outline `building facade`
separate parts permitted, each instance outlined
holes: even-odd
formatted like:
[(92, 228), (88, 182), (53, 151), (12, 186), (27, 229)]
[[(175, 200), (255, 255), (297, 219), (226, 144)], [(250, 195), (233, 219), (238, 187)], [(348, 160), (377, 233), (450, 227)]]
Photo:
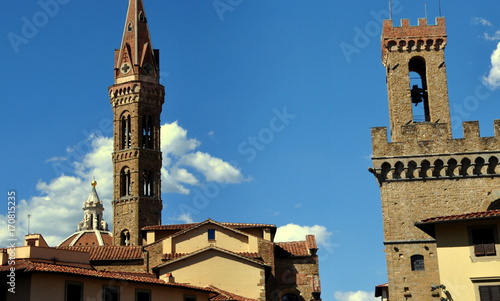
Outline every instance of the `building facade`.
[(448, 97), (446, 66), (444, 52), (447, 42), (445, 18), (438, 17), (435, 25), (428, 25), (426, 19), (419, 19), (418, 25), (411, 26), (409, 20), (402, 20), (400, 26), (395, 26), (392, 20), (384, 20), (381, 43), (382, 51), (382, 61), (386, 71), (390, 128), (389, 138), (386, 127), (372, 128), (372, 161), (373, 167), (369, 169), (375, 176), (380, 187), (388, 279), (388, 295), (391, 300), (439, 300), (444, 296), (432, 287), (442, 284), (435, 238), (417, 228), (415, 223), (434, 216), (463, 214), (491, 209), (498, 196), (497, 189), (500, 183), (500, 169), (498, 165), (500, 154), (500, 121), (494, 121), (494, 137), (480, 137), (478, 122), (463, 122), (463, 138), (453, 138)]

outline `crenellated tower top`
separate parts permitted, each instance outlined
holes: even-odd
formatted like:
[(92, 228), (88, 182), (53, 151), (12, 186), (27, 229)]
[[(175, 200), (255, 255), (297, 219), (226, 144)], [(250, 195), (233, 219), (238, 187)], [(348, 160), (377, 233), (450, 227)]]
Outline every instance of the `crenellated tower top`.
[(418, 52), (424, 50), (429, 50), (433, 48), (436, 50), (444, 49), (447, 43), (446, 26), (445, 17), (436, 18), (436, 25), (427, 25), (427, 19), (423, 18), (418, 20), (418, 26), (410, 26), (410, 19), (401, 19), (401, 26), (394, 26), (392, 20), (384, 20), (383, 24), (382, 39), (381, 38), (382, 59), (385, 65), (388, 52), (402, 50), (410, 52), (414, 51)]

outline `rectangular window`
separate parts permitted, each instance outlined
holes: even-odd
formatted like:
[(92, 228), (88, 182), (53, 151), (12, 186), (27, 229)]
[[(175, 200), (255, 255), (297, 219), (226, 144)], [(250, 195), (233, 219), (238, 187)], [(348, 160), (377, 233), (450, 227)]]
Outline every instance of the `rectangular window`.
[(103, 296), (102, 300), (105, 301), (119, 301), (120, 297), (120, 288), (115, 286), (104, 286), (103, 289)]
[(83, 283), (79, 282), (72, 282), (68, 281), (66, 282), (65, 293), (65, 301), (82, 301), (83, 299)]
[(151, 292), (150, 290), (146, 290), (136, 289), (136, 296), (135, 300), (138, 301), (151, 301)]
[(496, 285), (492, 286), (479, 286), (480, 301), (496, 301), (500, 300), (500, 285)]
[(184, 295), (184, 301), (196, 301), (196, 296), (192, 295)]
[(215, 240), (215, 229), (208, 229), (208, 240)]
[(488, 228), (481, 228), (471, 229), (472, 243), (474, 247), (474, 252), (475, 256), (496, 256), (495, 241), (495, 233), (494, 228), (490, 227)]

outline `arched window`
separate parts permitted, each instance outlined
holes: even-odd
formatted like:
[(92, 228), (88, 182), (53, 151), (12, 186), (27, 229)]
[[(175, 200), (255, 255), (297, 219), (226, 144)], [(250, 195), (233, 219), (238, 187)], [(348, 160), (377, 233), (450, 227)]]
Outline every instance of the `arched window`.
[(121, 129), (120, 133), (121, 139), (120, 145), (121, 149), (131, 148), (131, 120), (130, 115), (122, 115), (120, 123)]
[(128, 230), (126, 229), (122, 231), (120, 235), (120, 245), (125, 246), (129, 246), (130, 244), (130, 234)]
[(411, 270), (414, 271), (424, 271), (425, 269), (424, 256), (419, 254), (415, 254), (410, 257), (411, 263)]
[(153, 139), (153, 133), (152, 120), (151, 116), (144, 116), (142, 119), (142, 147), (152, 149), (154, 140)]
[(143, 195), (146, 196), (153, 196), (155, 195), (154, 190), (154, 179), (151, 171), (145, 171), (143, 174)]
[(128, 167), (124, 167), (121, 171), (120, 176), (120, 196), (127, 196), (131, 194), (131, 187), (130, 174), (130, 170)]
[(288, 293), (282, 296), (282, 301), (298, 301), (298, 299), (297, 295), (296, 295), (292, 293)]
[(430, 112), (429, 108), (427, 88), (426, 73), (426, 65), (425, 60), (421, 57), (413, 57), (409, 63), (409, 71), (410, 87), (411, 102), (413, 105), (413, 110), (412, 110), (414, 122), (430, 122)]

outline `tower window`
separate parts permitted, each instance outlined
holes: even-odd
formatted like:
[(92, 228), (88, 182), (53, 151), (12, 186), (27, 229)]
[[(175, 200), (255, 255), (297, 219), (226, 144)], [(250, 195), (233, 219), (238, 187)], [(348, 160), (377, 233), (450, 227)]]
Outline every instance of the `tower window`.
[(153, 131), (152, 120), (151, 116), (144, 116), (142, 120), (142, 147), (151, 149), (154, 147), (153, 138)]
[(146, 196), (155, 196), (154, 189), (155, 189), (154, 184), (154, 179), (151, 171), (145, 171), (143, 174), (143, 195)]
[(425, 60), (420, 57), (415, 57), (410, 60), (409, 64), (410, 94), (410, 98), (413, 105), (412, 114), (413, 112), (413, 122), (430, 122), (430, 112), (429, 107), (427, 90), (426, 73), (426, 69)]
[(130, 170), (128, 167), (124, 167), (121, 172), (120, 175), (120, 196), (127, 196), (131, 194), (131, 187), (130, 174)]
[(424, 271), (425, 269), (424, 255), (415, 254), (410, 257), (411, 265), (411, 270), (414, 271)]
[(121, 149), (131, 148), (131, 120), (130, 115), (125, 115), (127, 116), (122, 116), (121, 121), (121, 134), (120, 132), (121, 138)]
[(122, 231), (120, 235), (120, 245), (125, 246), (129, 246), (130, 244), (130, 232), (126, 229)]

